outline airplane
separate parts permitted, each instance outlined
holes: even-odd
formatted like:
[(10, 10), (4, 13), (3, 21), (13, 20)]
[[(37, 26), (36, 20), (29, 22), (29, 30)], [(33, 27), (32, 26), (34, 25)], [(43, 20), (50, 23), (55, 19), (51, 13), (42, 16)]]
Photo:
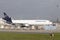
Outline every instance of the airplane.
[[(19, 24), (19, 27), (24, 28), (24, 27), (28, 27), (28, 28), (32, 26), (34, 28), (35, 26), (45, 26), (43, 27), (45, 30), (55, 30), (56, 29), (56, 26), (52, 26), (53, 23), (50, 21), (49, 20), (13, 20), (13, 19), (11, 19), (11, 17), (8, 16), (5, 12), (3, 14), (4, 14), (4, 17), (2, 17), (2, 19), (0, 19), (0, 25), (1, 27), (0, 28), (4, 28), (3, 26), (5, 25), (8, 25), (8, 26), (15, 25), (14, 27), (18, 27), (18, 26), (16, 26), (16, 24)], [(12, 27), (13, 28), (13, 26)], [(2, 26), (1, 26), (2, 25)], [(34, 27), (33, 26), (34, 26)]]
[(38, 25), (36, 26), (41, 25), (48, 25), (52, 24), (52, 22), (48, 20), (14, 20), (10, 18), (12, 17), (9, 17), (4, 11), (3, 15), (4, 13), (4, 17), (1, 19), (5, 20), (7, 24), (14, 24), (14, 25), (18, 23), (22, 26), (21, 27), (33, 26)]

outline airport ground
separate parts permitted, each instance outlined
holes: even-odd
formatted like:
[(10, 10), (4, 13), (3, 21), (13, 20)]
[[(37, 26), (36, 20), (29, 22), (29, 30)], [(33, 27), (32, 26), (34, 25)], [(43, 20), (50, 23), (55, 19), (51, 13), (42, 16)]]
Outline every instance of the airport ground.
[[(21, 30), (16, 29), (18, 30), (12, 29), (13, 30), (7, 29), (0, 29), (0, 40), (60, 40), (60, 26), (58, 26), (56, 30), (50, 31), (46, 30), (48, 31), (44, 30), (22, 30), (20, 29)], [(50, 33), (54, 33), (54, 37), (52, 37), (51, 38)]]
[(0, 40), (60, 40), (60, 33), (54, 33), (54, 37), (51, 38), (49, 34), (46, 34), (42, 33), (44, 34), (40, 33), (33, 33), (35, 34), (29, 33), (24, 33), (12, 32), (0, 32)]

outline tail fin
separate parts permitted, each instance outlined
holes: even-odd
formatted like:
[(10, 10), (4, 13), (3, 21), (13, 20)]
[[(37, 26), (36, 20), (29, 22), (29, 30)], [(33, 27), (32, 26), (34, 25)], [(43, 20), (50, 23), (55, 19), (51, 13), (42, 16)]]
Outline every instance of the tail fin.
[(11, 24), (12, 22), (11, 17), (9, 17), (4, 11), (4, 15), (3, 19), (7, 21), (5, 22)]
[(8, 15), (5, 13), (4, 11), (4, 15)]
[(4, 13), (4, 17), (9, 17), (5, 12)]

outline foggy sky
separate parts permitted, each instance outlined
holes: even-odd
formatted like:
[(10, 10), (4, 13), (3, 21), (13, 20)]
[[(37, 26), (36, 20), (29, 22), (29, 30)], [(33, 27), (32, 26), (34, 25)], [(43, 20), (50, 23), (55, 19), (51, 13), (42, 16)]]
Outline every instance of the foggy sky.
[(55, 20), (57, 17), (60, 18), (60, 0), (0, 0), (0, 17), (3, 17), (3, 12), (5, 12), (11, 17), (13, 18), (11, 19), (44, 19)]

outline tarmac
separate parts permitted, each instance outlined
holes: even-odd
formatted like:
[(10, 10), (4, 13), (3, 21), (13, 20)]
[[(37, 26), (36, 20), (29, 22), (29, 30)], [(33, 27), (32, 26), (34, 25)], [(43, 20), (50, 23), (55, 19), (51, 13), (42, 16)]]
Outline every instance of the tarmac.
[(60, 33), (60, 26), (57, 26), (56, 29), (52, 30), (48, 30), (42, 29), (44, 30), (39, 30), (33, 29), (35, 30), (30, 29), (32, 30), (28, 29), (0, 29), (0, 32), (14, 32), (25, 33)]
[(14, 32), (25, 33), (60, 33), (60, 29), (58, 28), (54, 30), (27, 30), (15, 29), (0, 29), (0, 32)]

